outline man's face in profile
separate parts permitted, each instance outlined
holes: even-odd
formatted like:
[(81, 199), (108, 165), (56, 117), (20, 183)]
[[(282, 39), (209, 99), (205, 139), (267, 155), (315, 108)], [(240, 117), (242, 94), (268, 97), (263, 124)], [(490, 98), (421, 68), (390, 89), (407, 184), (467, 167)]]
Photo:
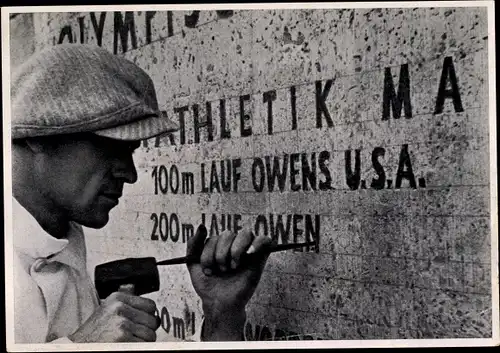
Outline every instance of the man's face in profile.
[(70, 220), (91, 228), (100, 228), (107, 224), (110, 210), (118, 204), (118, 200), (122, 196), (124, 183), (135, 183), (137, 179), (137, 174), (132, 156), (133, 151), (140, 146), (140, 142), (134, 141), (120, 141), (98, 136), (93, 134), (76, 134), (58, 137), (55, 142), (45, 146), (37, 159), (35, 175), (44, 195), (48, 198), (57, 211), (62, 211)]

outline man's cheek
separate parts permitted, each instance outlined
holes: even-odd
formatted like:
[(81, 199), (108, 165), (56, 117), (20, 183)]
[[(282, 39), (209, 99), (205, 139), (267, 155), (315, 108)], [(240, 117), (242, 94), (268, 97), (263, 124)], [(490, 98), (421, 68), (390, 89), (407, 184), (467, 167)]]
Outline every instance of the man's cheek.
[(102, 179), (99, 175), (94, 175), (87, 178), (81, 182), (80, 196), (80, 200), (84, 203), (89, 204), (94, 204), (98, 202), (101, 191), (102, 185), (103, 184)]
[(99, 201), (98, 197), (88, 192), (81, 192), (78, 196), (73, 199), (71, 206), (71, 211), (72, 217), (80, 223), (88, 221), (94, 222), (96, 219), (100, 219), (107, 216), (108, 211)]
[(88, 226), (92, 228), (100, 228), (107, 224), (109, 220), (109, 215), (110, 211), (114, 206), (104, 201), (99, 197), (92, 198), (80, 199), (78, 203), (75, 205), (73, 218), (79, 223), (85, 226)]

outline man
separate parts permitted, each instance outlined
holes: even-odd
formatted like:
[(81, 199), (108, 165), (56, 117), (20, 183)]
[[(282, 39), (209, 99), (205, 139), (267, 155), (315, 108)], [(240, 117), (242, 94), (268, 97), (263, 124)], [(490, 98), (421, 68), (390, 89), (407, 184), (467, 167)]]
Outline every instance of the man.
[[(137, 175), (132, 156), (142, 140), (174, 131), (177, 126), (160, 113), (152, 80), (145, 72), (134, 64), (101, 48), (86, 45), (66, 44), (45, 49), (27, 60), (13, 75), (11, 83), (12, 114), (13, 212), (15, 323), (15, 343), (64, 342), (136, 342), (155, 341), (159, 321), (155, 314), (155, 304), (152, 300), (134, 295), (132, 286), (125, 286), (100, 302), (86, 269), (86, 252), (82, 226), (101, 229), (108, 221), (110, 212), (119, 202), (125, 183), (136, 183)], [(242, 340), (246, 305), (255, 290), (266, 262), (266, 256), (261, 256), (261, 261), (251, 268), (240, 264), (240, 256), (245, 252), (258, 252), (271, 244), (268, 237), (254, 237), (249, 230), (236, 235), (229, 232), (206, 239), (207, 231), (202, 226), (188, 243), (186, 253), (200, 256), (200, 264), (188, 266), (193, 286), (203, 303), (204, 319), (201, 340)]]

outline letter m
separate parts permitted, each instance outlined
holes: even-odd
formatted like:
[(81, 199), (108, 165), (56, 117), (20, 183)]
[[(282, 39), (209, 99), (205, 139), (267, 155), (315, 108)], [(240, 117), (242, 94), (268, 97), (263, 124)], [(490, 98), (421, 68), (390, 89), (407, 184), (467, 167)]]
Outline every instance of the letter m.
[(122, 12), (116, 11), (118, 12), (114, 12), (114, 44), (113, 46), (114, 54), (118, 54), (118, 40), (120, 37), (122, 48), (123, 53), (127, 52), (128, 48), (128, 35), (130, 31), (132, 45), (133, 49), (137, 49), (137, 40), (135, 28), (134, 16), (133, 12), (125, 11), (125, 20), (123, 20)]
[(174, 337), (178, 338), (185, 339), (185, 331), (184, 322), (181, 318), (173, 317), (173, 331)]
[(183, 243), (184, 243), (194, 236), (194, 226), (191, 224), (182, 224), (182, 237)]
[(182, 178), (182, 193), (185, 194), (193, 194), (194, 192), (194, 174), (189, 172), (183, 172), (181, 176)]
[(390, 68), (385, 68), (384, 88), (383, 95), (383, 113), (382, 120), (388, 120), (390, 117), (390, 110), (392, 106), (393, 118), (398, 120), (401, 116), (401, 111), (404, 105), (404, 113), (406, 118), (412, 118), (412, 112), (410, 94), (410, 85), (408, 64), (401, 65), (399, 80), (399, 85), (397, 95), (394, 86), (393, 79)]

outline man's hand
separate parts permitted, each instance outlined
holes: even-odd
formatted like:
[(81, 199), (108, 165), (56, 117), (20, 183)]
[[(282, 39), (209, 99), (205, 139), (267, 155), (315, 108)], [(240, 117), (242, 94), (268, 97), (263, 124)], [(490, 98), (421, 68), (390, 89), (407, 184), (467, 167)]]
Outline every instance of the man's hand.
[(156, 330), (159, 326), (160, 322), (155, 315), (156, 306), (155, 302), (150, 299), (133, 295), (133, 285), (121, 287), (128, 287), (112, 294), (102, 302), (100, 306), (78, 330), (68, 337), (72, 341), (76, 343), (105, 342), (152, 342), (156, 341)]
[(187, 246), (187, 255), (200, 257), (200, 263), (187, 265), (195, 290), (202, 300), (205, 319), (202, 339), (222, 341), (231, 340), (241, 340), (243, 336), (243, 328), (246, 318), (245, 307), (252, 296), (258, 284), (267, 259), (268, 255), (259, 256), (254, 263), (246, 263), (241, 261), (243, 253), (257, 253), (271, 246), (271, 238), (264, 236), (255, 237), (252, 232), (247, 230), (236, 234), (230, 231), (225, 231), (219, 236), (212, 236), (205, 242), (208, 232), (202, 224), (198, 229), (194, 237), (189, 240)]

